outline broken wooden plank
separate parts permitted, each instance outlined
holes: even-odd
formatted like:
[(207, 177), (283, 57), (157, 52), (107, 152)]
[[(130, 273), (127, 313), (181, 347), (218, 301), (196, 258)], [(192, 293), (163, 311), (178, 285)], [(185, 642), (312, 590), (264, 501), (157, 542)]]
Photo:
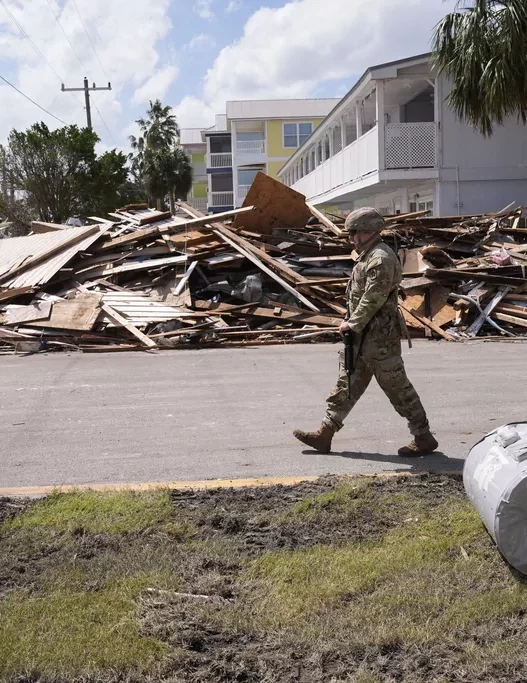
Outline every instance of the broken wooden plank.
[(95, 324), (100, 313), (101, 295), (92, 293), (73, 299), (61, 301), (54, 303), (49, 319), (37, 322), (32, 322), (30, 326), (47, 329), (87, 331), (91, 331)]
[(103, 303), (101, 308), (104, 312), (116, 325), (121, 326), (128, 330), (131, 334), (141, 341), (143, 344), (149, 348), (157, 347), (157, 344), (146, 335), (144, 334), (117, 312), (117, 311), (107, 304)]
[(198, 265), (198, 261), (193, 261), (190, 265), (185, 274), (177, 285), (173, 293), (174, 296), (178, 296), (182, 293), (194, 270)]
[[(154, 225), (117, 238), (110, 241), (101, 246), (100, 250), (102, 251), (136, 242), (156, 235), (169, 234), (175, 230), (179, 232), (197, 227), (203, 227), (212, 221), (210, 216), (202, 216), (186, 221), (166, 226), (158, 226)], [(221, 220), (249, 212), (253, 210), (252, 205), (244, 208), (238, 209), (217, 214), (212, 218), (215, 220)]]
[(516, 317), (511, 315), (498, 312), (495, 311), (492, 317), (500, 321), (506, 322), (519, 327), (527, 327), (527, 319)]
[(340, 237), (344, 236), (346, 233), (346, 231), (339, 228), (326, 216), (314, 206), (307, 202), (306, 201), (306, 206), (314, 217), (321, 223), (330, 230), (336, 235)]
[(487, 319), (487, 318), (500, 303), (506, 295), (510, 292), (510, 288), (507, 288), (502, 291), (498, 292), (489, 303), (484, 310), (484, 312), (479, 314), (479, 315), (469, 328), (467, 332), (468, 336), (477, 336)]
[(81, 282), (87, 279), (109, 276), (113, 274), (143, 270), (148, 270), (186, 262), (188, 256), (182, 255), (158, 259), (149, 259), (141, 261), (138, 260), (115, 267), (105, 267), (98, 269), (90, 269), (86, 272), (79, 272), (77, 279)]
[(399, 301), (399, 306), (411, 316), (415, 318), (419, 322), (446, 340), (451, 341), (457, 341), (454, 337), (443, 330), (431, 320), (424, 316), (420, 316), (407, 307), (403, 302)]
[(25, 306), (11, 306), (6, 310), (5, 317), (5, 325), (11, 325), (47, 319), (50, 317), (53, 304), (50, 302), (43, 301)]

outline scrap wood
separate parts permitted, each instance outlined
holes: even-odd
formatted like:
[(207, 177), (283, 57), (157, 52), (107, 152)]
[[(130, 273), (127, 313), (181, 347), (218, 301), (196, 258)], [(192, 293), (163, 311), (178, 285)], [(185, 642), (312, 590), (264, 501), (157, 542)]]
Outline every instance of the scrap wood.
[(431, 320), (424, 316), (419, 316), (406, 306), (403, 302), (399, 301), (399, 306), (411, 316), (415, 318), (423, 325), (427, 327), (440, 336), (445, 339), (449, 341), (457, 341), (453, 336), (443, 330)]
[(43, 301), (27, 305), (7, 306), (4, 318), (4, 324), (9, 325), (18, 324), (26, 322), (48, 319), (50, 316), (53, 303)]
[(254, 206), (255, 210), (247, 216), (236, 217), (233, 225), (234, 229), (242, 226), (247, 230), (263, 234), (270, 234), (275, 227), (285, 227), (303, 230), (310, 215), (305, 196), (299, 193), (260, 171), (256, 175), (242, 206)]
[(54, 303), (49, 318), (42, 321), (31, 322), (30, 325), (34, 327), (50, 329), (88, 331), (92, 330), (99, 316), (102, 296), (99, 294), (85, 294), (78, 298), (58, 302)]
[(306, 206), (314, 217), (318, 219), (320, 223), (321, 223), (339, 237), (342, 237), (345, 233), (342, 229), (338, 228), (330, 219), (315, 207), (307, 202), (306, 201)]
[(158, 346), (154, 341), (144, 334), (122, 316), (114, 309), (107, 304), (102, 303), (101, 308), (106, 314), (117, 326), (121, 326), (128, 330), (133, 335), (140, 340), (143, 344), (149, 348), (154, 348)]

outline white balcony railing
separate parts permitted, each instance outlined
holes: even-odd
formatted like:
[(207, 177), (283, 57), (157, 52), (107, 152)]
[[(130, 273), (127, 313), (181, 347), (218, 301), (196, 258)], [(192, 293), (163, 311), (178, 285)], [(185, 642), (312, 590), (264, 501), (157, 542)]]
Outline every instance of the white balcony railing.
[(303, 194), (309, 199), (319, 197), (347, 184), (351, 181), (358, 179), (378, 170), (379, 166), (379, 141), (378, 128), (374, 127), (364, 135), (315, 169), (292, 185), (294, 189)]
[(208, 196), (208, 207), (215, 207), (232, 206), (234, 201), (234, 192), (211, 192)]
[(386, 128), (385, 140), (386, 150), (386, 169), (403, 169), (434, 168), (436, 164), (436, 139), (437, 125), (434, 121), (427, 123), (410, 123), (388, 124)]
[(187, 203), (195, 209), (202, 212), (206, 212), (208, 204), (208, 201), (206, 197), (200, 198), (202, 197), (194, 197), (189, 199)]
[(252, 185), (240, 185), (239, 184), (237, 194), (239, 204), (240, 203), (244, 201), (248, 193), (251, 186)]
[(265, 154), (265, 140), (261, 139), (262, 140), (249, 140), (243, 141), (239, 140), (236, 144), (236, 149), (238, 154), (242, 155)]
[(211, 153), (208, 157), (208, 168), (228, 168), (232, 167), (232, 153)]

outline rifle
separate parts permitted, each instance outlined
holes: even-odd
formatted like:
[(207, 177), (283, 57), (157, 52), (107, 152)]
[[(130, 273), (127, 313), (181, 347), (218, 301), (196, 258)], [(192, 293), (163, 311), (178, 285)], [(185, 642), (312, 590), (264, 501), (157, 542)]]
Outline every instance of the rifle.
[(344, 332), (343, 338), (345, 347), (345, 361), (344, 365), (348, 378), (348, 399), (351, 399), (351, 380), (355, 370), (354, 343), (354, 334), (352, 331)]

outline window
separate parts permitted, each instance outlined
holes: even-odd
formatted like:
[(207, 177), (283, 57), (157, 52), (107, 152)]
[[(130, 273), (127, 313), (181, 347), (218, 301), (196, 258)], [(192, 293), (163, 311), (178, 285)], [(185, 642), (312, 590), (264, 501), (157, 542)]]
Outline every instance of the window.
[(430, 211), (432, 216), (434, 213), (434, 201), (432, 200), (424, 199), (417, 202), (409, 202), (409, 210), (411, 213), (428, 210)]
[(296, 148), (302, 145), (309, 137), (313, 131), (313, 125), (312, 121), (307, 123), (283, 123), (283, 132), (284, 148)]

